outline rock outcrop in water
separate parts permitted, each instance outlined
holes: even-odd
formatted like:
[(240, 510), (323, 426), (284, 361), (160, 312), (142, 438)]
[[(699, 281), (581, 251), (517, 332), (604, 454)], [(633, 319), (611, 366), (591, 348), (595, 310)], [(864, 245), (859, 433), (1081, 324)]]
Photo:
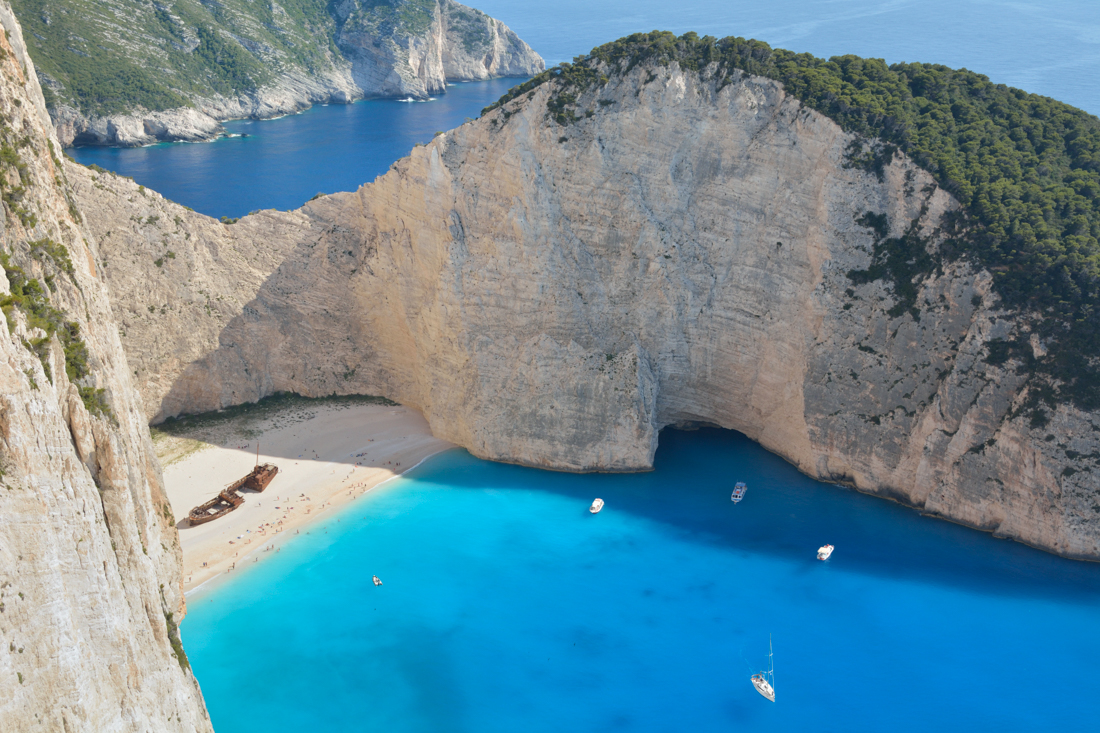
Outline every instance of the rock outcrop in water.
[(0, 323), (0, 731), (210, 731), (201, 691), (187, 664), (176, 626), (183, 614), (180, 547), (138, 395), (134, 388), (104, 284), (97, 276), (95, 240), (74, 203), (31, 62), (8, 4), (0, 1), (0, 19), (7, 37), (0, 37), (0, 190), (4, 202), (0, 222), (0, 301), (5, 316)]
[(503, 23), (453, 0), (393, 0), (389, 2), (307, 0), (287, 5), (230, 0), (214, 3), (192, 0), (166, 4), (127, 0), (57, 0), (46, 5), (32, 0), (14, 0), (15, 8), (28, 28), (28, 43), (47, 93), (61, 144), (135, 146), (170, 140), (199, 141), (219, 136), (223, 119), (268, 118), (298, 112), (316, 103), (344, 103), (371, 96), (426, 97), (443, 92), (447, 83), (511, 76), (531, 76), (544, 70), (543, 59)]
[(919, 283), (911, 307), (896, 309), (900, 296), (883, 279), (856, 284), (848, 273), (868, 269), (876, 240), (908, 233), (938, 248), (942, 216), (958, 206), (923, 170), (899, 155), (879, 175), (848, 164), (852, 136), (785, 93), (780, 83), (740, 73), (722, 81), (672, 64), (639, 66), (583, 93), (576, 101), (579, 122), (562, 127), (547, 108), (556, 83), (547, 83), (420, 148), (360, 191), (323, 197), (294, 212), (262, 212), (227, 226), (187, 211), (120, 178), (69, 168), (101, 244), (102, 265), (150, 419), (213, 409), (277, 392), (382, 394), (423, 411), (435, 434), (486, 458), (564, 470), (632, 471), (650, 468), (659, 430), (666, 425), (715, 425), (740, 430), (813, 476), (902, 501), (928, 512), (1072, 557), (1100, 558), (1100, 516), (1094, 465), (1100, 453), (1100, 416), (1063, 404), (1039, 427), (1019, 411), (1028, 389), (1013, 362), (988, 359), (990, 341), (1016, 336), (1025, 326), (1000, 307), (988, 273), (956, 261)]

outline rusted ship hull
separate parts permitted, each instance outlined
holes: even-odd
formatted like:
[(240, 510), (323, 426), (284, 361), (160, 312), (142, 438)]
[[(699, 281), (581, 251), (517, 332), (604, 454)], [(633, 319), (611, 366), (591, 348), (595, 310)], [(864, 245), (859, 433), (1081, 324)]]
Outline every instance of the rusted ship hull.
[(278, 467), (273, 464), (268, 463), (256, 466), (248, 476), (244, 478), (241, 488), (247, 488), (259, 492), (263, 492), (273, 479), (278, 472)]
[(227, 514), (244, 503), (244, 499), (238, 492), (245, 489), (261, 492), (269, 485), (279, 470), (274, 464), (258, 465), (246, 476), (236, 481), (219, 493), (217, 497), (191, 510), (188, 516), (191, 525), (195, 526), (211, 521)]
[(225, 515), (242, 505), (245, 499), (228, 488), (219, 493), (217, 497), (191, 510), (188, 516), (189, 521), (192, 526), (200, 525)]

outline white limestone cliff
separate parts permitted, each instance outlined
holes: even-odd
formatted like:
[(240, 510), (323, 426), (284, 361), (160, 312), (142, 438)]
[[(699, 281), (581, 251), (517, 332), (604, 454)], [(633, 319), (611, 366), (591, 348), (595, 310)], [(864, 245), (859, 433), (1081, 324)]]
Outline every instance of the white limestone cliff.
[(342, 0), (333, 5), (333, 14), (337, 22), (336, 42), (351, 66), (352, 77), (366, 95), (424, 98), (443, 93), (448, 82), (484, 80), (497, 77), (532, 76), (545, 69), (542, 59), (506, 25), (478, 10), (450, 0), (435, 0), (429, 3), (423, 19), (398, 23), (379, 13), (379, 7), (355, 0)]
[[(200, 690), (183, 653), (176, 626), (184, 614), (180, 547), (138, 394), (134, 388), (104, 284), (96, 272), (96, 241), (73, 203), (34, 70), (8, 3), (0, 0), (0, 22), (6, 32), (0, 39), (0, 242), (0, 297), (5, 317), (0, 320), (0, 730), (14, 732), (207, 731), (211, 729)], [(81, 347), (68, 338), (71, 357), (83, 347), (88, 373), (71, 382), (64, 345), (48, 322), (76, 331)], [(29, 278), (40, 288), (29, 300)]]
[[(504, 77), (530, 77), (545, 70), (543, 59), (502, 22), (453, 0), (404, 0), (391, 6), (359, 0), (343, 0), (329, 4), (330, 27), (302, 29), (325, 54), (328, 64), (312, 69), (298, 68), (262, 45), (229, 34), (275, 71), (273, 79), (254, 90), (228, 96), (218, 93), (190, 94), (192, 107), (155, 111), (136, 109), (124, 114), (87, 115), (70, 105), (60, 105), (53, 113), (57, 136), (63, 145), (141, 146), (162, 141), (206, 141), (224, 134), (221, 122), (232, 119), (265, 119), (300, 112), (318, 103), (348, 103), (367, 97), (409, 97), (421, 99), (444, 93), (448, 83)], [(401, 21), (405, 14), (413, 20)]]
[(869, 266), (874, 238), (856, 219), (868, 211), (887, 215), (895, 237), (911, 225), (936, 248), (941, 216), (957, 203), (909, 160), (896, 157), (882, 177), (845, 164), (851, 136), (765, 79), (742, 75), (722, 85), (708, 74), (684, 73), (674, 64), (636, 68), (580, 95), (577, 123), (563, 127), (547, 115), (548, 83), (420, 148), (357, 192), (325, 196), (294, 212), (261, 212), (228, 226), (189, 212), (116, 177), (68, 169), (101, 243), (101, 263), (150, 419), (259, 399), (276, 391), (381, 394), (423, 411), (435, 434), (486, 458), (573, 471), (648, 469), (662, 426), (707, 424), (740, 430), (816, 478), (837, 481), (1067, 556), (1100, 559), (1100, 516), (1094, 467), (1100, 452), (1100, 415), (1062, 405), (1043, 428), (1017, 413), (1028, 389), (1012, 363), (988, 364), (986, 342), (1023, 328), (992, 295), (989, 274), (956, 262), (922, 282), (913, 309), (891, 316), (897, 297), (883, 280), (855, 286), (847, 273)]

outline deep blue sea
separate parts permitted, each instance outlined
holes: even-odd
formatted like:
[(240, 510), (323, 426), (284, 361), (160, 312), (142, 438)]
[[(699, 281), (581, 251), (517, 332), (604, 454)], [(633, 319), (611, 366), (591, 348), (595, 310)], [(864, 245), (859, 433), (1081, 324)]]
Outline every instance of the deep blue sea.
[[(712, 430), (688, 433), (665, 430), (652, 474), (575, 476), (482, 462), (457, 449), (432, 459), (408, 477), (392, 481), (223, 584), (194, 593), (182, 633), (219, 733), (299, 731), (459, 732), (530, 731), (1100, 731), (1100, 565), (1068, 561), (841, 488), (814, 482), (736, 433)], [(553, 65), (627, 33), (659, 29), (760, 38), (781, 47), (827, 56), (845, 53), (971, 68), (999, 81), (1100, 113), (1100, 2), (959, 0), (594, 1), (474, 0), (473, 4), (508, 23)], [(380, 174), (414, 145), (473, 116), (518, 80), (456, 85), (437, 101), (413, 104), (382, 100), (324, 107), (275, 121), (227, 123), (235, 137), (209, 144), (70, 150), (78, 160), (118, 171), (204, 214), (239, 216), (257, 208), (295, 208), (316, 193), (350, 190)], [(747, 677), (766, 663), (769, 634), (775, 643), (777, 703), (771, 705), (754, 691)], [(746, 501), (733, 506), (728, 494), (738, 478), (751, 485)], [(815, 549), (827, 541), (838, 548), (828, 563), (815, 561)], [(595, 495), (608, 503), (597, 517), (586, 511)]]
[[(1100, 716), (1100, 566), (1067, 560), (920, 514), (896, 504), (811, 480), (737, 433), (719, 430), (665, 431), (651, 474), (574, 476), (486, 462), (454, 449), (366, 495), (219, 588), (192, 594), (183, 637), (218, 733), (316, 731), (393, 733), (615, 731), (838, 731), (1091, 731)], [(770, 635), (774, 642), (776, 703), (769, 703), (754, 690), (748, 676), (765, 665)], [(748, 481), (748, 495), (737, 505), (728, 497), (735, 479)], [(827, 541), (837, 547), (828, 563), (815, 560), (816, 548)], [(607, 503), (595, 517), (587, 508), (596, 495)]]
[[(932, 62), (983, 72), (993, 80), (1057, 99), (1100, 114), (1100, 3), (1095, 0), (1045, 0), (1038, 2), (991, 0), (687, 0), (556, 0), (540, 4), (526, 0), (469, 0), (472, 4), (507, 23), (552, 65), (630, 33), (657, 29), (723, 36), (756, 37), (777, 46), (825, 57), (848, 53), (888, 60)], [(434, 102), (414, 103), (380, 100), (324, 107), (273, 121), (238, 121), (225, 125), (232, 134), (249, 135), (208, 144), (168, 144), (139, 149), (72, 148), (69, 153), (82, 163), (95, 164), (126, 175), (176, 201), (213, 216), (239, 216), (261, 208), (294, 209), (317, 193), (351, 190), (383, 173), (418, 142), (430, 141), (435, 131), (454, 128), (496, 99), (520, 79), (456, 85)]]

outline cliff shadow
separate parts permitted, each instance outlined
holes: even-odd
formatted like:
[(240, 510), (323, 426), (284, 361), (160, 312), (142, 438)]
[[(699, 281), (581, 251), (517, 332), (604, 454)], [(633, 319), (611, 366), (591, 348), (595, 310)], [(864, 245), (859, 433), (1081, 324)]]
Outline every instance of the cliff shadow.
[[(470, 456), (447, 459), (446, 470), (428, 464), (408, 478), (414, 481), (440, 480), (453, 489), (525, 489), (551, 492), (575, 501), (578, 514), (586, 514), (594, 497), (605, 499), (604, 512), (624, 512), (669, 526), (694, 542), (705, 542), (746, 554), (764, 553), (796, 564), (798, 573), (846, 571), (893, 581), (947, 586), (994, 595), (1069, 598), (1082, 603), (1100, 602), (1100, 564), (1070, 560), (1018, 543), (994, 538), (991, 534), (926, 516), (914, 509), (840, 486), (816, 481), (738, 432), (713, 427), (694, 430), (665, 429), (661, 433), (653, 472), (629, 474), (566, 474), (500, 463), (497, 471), (464, 470), (479, 460)], [(749, 488), (743, 502), (733, 503), (730, 496), (736, 481), (745, 481)], [(816, 560), (817, 547), (828, 543), (837, 548), (827, 564)]]

